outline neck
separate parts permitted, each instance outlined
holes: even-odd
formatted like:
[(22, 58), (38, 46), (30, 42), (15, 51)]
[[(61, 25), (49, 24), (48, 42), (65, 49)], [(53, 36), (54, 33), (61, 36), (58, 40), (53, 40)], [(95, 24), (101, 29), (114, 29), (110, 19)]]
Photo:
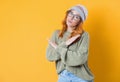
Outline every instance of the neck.
[(67, 30), (69, 32), (73, 32), (73, 31), (75, 27), (68, 27)]

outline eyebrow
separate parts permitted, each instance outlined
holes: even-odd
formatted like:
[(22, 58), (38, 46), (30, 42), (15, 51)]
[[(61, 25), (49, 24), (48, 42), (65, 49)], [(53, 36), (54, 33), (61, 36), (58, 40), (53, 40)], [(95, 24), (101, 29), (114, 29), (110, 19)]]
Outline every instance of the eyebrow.
[(73, 10), (72, 12), (71, 10), (72, 14), (73, 14), (77, 16), (81, 16), (78, 14), (74, 14)]

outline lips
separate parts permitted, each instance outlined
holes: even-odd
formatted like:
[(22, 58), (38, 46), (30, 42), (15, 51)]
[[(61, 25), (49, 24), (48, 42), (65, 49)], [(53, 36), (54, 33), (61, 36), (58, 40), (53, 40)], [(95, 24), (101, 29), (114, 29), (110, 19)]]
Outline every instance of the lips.
[(72, 21), (67, 21), (70, 23), (72, 23)]

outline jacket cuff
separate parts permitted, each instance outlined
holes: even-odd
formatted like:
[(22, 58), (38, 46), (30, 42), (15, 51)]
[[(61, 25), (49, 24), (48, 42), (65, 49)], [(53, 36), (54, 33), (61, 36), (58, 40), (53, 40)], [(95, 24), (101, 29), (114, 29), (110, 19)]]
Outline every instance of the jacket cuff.
[(56, 49), (55, 48), (56, 52), (57, 52), (62, 55), (63, 54), (65, 54), (67, 50), (68, 44), (67, 46), (65, 42), (62, 42), (62, 43), (58, 45)]

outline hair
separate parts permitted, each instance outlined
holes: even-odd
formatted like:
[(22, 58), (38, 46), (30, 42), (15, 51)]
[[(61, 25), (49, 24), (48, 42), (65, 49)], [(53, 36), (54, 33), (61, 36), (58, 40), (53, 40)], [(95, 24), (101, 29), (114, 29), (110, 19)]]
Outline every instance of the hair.
[[(80, 16), (80, 20), (76, 26), (76, 27), (73, 31), (68, 38), (68, 39), (78, 34), (82, 35), (84, 31), (83, 28), (83, 22)], [(62, 38), (64, 33), (67, 29), (67, 26), (66, 21), (68, 13), (72, 11), (73, 10), (69, 10), (67, 11), (66, 12), (66, 13), (65, 17), (62, 22), (62, 26), (63, 26), (59, 33), (59, 36), (58, 37)], [(81, 38), (77, 39), (76, 38), (75, 42), (79, 40)], [(73, 41), (73, 43), (74, 43), (74, 42)]]

